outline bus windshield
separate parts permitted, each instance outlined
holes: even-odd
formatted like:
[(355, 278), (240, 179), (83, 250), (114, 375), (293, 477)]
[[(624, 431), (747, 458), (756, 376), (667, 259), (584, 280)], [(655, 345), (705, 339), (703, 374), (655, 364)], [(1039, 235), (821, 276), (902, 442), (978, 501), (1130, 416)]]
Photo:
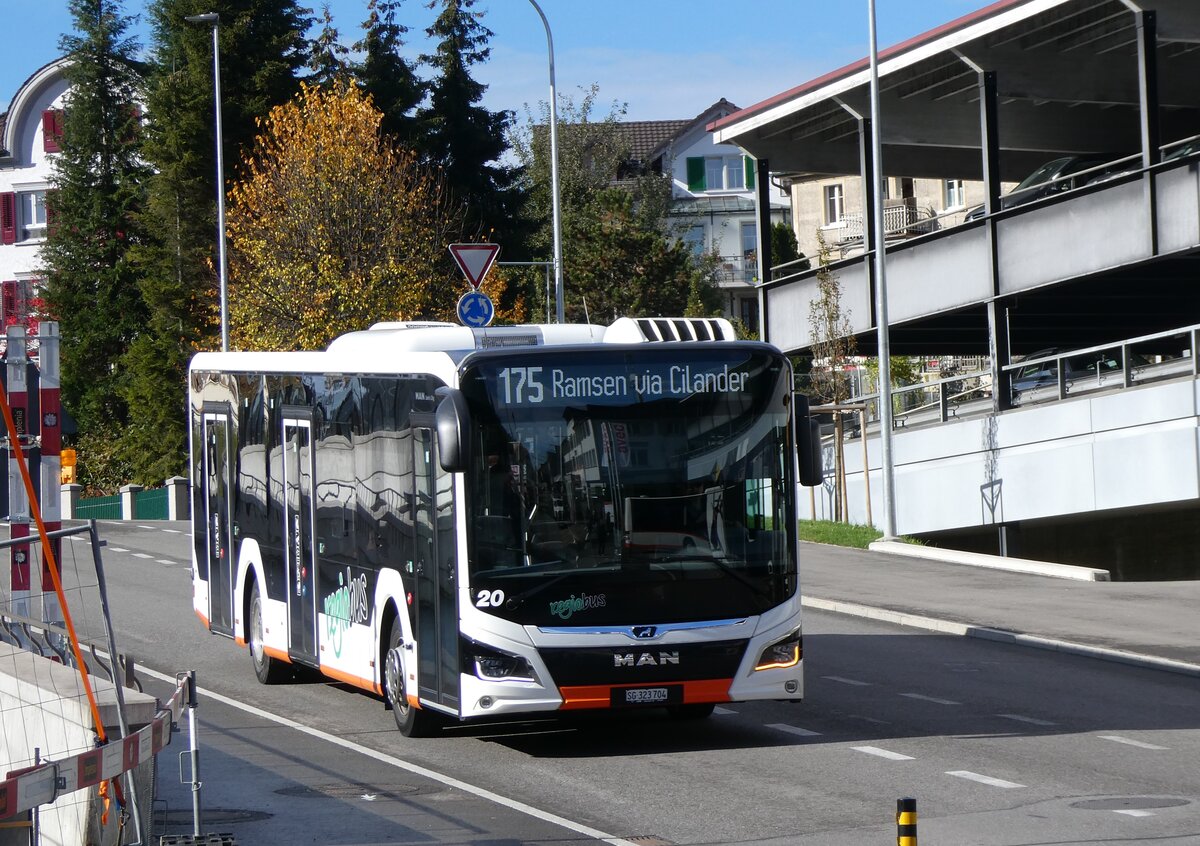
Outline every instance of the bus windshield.
[(585, 627), (722, 620), (762, 613), (791, 597), (797, 588), (791, 493), (794, 489), (789, 420), (791, 370), (781, 354), (759, 345), (699, 345), (686, 353), (648, 348), (563, 350), (549, 361), (526, 352), (481, 353), (471, 359), (460, 380), (472, 416), (472, 466), (467, 475), (468, 554), (472, 603), (488, 612), (527, 625)]

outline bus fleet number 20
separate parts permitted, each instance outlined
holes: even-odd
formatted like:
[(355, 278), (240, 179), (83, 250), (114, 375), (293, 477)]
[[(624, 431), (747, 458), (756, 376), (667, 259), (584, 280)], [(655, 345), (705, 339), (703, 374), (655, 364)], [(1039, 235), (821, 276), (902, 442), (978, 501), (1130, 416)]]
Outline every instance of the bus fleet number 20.
[(544, 391), (541, 379), (542, 367), (537, 366), (529, 367), (511, 367), (502, 369), (499, 374), (499, 378), (503, 385), (504, 397), (504, 404), (542, 403), (544, 396)]
[(478, 593), (476, 599), (476, 606), (480, 608), (497, 607), (502, 607), (505, 599), (505, 592), (499, 589), (493, 590), (482, 589)]

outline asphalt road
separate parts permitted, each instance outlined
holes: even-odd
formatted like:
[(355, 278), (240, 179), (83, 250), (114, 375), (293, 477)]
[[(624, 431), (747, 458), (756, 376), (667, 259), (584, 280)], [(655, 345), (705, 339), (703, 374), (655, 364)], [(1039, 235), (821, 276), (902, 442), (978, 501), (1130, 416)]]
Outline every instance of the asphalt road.
[[(200, 686), (214, 694), (201, 702), (203, 799), (211, 814), (204, 831), (232, 831), (243, 844), (473, 843), (482, 844), (633, 842), (645, 844), (821, 844), (825, 846), (892, 842), (896, 799), (916, 797), (922, 841), (941, 844), (1200, 843), (1200, 699), (1195, 678), (1039, 650), (933, 633), (812, 610), (805, 616), (806, 698), (804, 704), (732, 704), (701, 723), (677, 723), (656, 712), (472, 725), (423, 741), (402, 738), (379, 700), (339, 685), (312, 680), (271, 688), (256, 684), (246, 652), (204, 631), (191, 611), (187, 537), (180, 524), (102, 524), (103, 555), (119, 648), (161, 674), (196, 669)], [(187, 747), (179, 734), (161, 758), (160, 817), (178, 832), (190, 832), (190, 789), (177, 783), (174, 755)]]

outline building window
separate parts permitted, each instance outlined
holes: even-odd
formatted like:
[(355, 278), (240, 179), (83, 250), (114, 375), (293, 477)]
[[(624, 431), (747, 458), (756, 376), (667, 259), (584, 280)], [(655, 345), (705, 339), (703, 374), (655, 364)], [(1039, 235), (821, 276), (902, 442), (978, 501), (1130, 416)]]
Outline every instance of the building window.
[(705, 254), (705, 232), (703, 224), (697, 224), (689, 227), (683, 235), (683, 240), (688, 246), (693, 256), (699, 258)]
[(46, 191), (41, 189), (36, 191), (21, 192), (17, 195), (18, 201), (18, 212), (20, 220), (18, 241), (39, 240), (45, 238), (47, 218), (46, 207)]
[(965, 206), (964, 186), (962, 179), (948, 179), (944, 181), (944, 209), (951, 209)]
[(741, 251), (744, 258), (751, 259), (756, 255), (757, 247), (757, 231), (755, 222), (743, 222), (741, 225), (740, 238), (741, 236)]
[(63, 111), (59, 109), (53, 109), (42, 112), (43, 130), (43, 152), (60, 152), (63, 132)]
[(750, 332), (757, 332), (758, 326), (758, 304), (757, 299), (749, 298), (741, 298), (739, 301), (739, 317), (741, 321)]
[(687, 157), (686, 164), (688, 190), (694, 193), (706, 191), (737, 190), (747, 190), (747, 186), (753, 189), (755, 182), (755, 161), (749, 157), (737, 156), (712, 156), (708, 157)]
[(844, 193), (842, 183), (824, 186), (825, 225), (839, 224), (844, 218)]

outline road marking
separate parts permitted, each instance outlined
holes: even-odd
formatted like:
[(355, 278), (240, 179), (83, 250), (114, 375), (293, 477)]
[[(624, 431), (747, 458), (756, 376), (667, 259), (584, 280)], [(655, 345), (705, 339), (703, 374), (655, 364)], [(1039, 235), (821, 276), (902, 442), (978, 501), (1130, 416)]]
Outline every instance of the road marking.
[(1097, 737), (1110, 741), (1149, 750), (1166, 750), (1169, 748), (1115, 735), (1103, 735)]
[(870, 723), (882, 725), (891, 725), (890, 721), (880, 719), (863, 715), (851, 714), (847, 718), (866, 721)]
[(146, 553), (136, 552), (132, 553), (132, 557), (143, 559), (150, 559), (154, 556)]
[(775, 729), (784, 732), (804, 737), (819, 736), (821, 733), (786, 724), (768, 724), (767, 727)]
[(1146, 810), (1131, 809), (1129, 810), (1116, 810), (1114, 813), (1135, 817), (1143, 817), (1154, 816), (1156, 813)]
[(925, 701), (937, 704), (950, 705), (961, 705), (961, 702), (933, 697), (915, 693), (901, 693), (900, 696), (918, 700)]
[[(611, 835), (585, 825), (436, 771), (372, 749), (241, 702), (202, 687), (196, 687), (199, 694), (264, 719), (360, 754), (413, 774), (492, 802), (515, 811), (614, 846), (638, 846), (635, 842)], [(141, 665), (137, 671), (173, 685), (178, 684), (177, 679)]]
[(855, 686), (872, 686), (872, 683), (848, 678), (837, 676), (822, 676), (822, 678), (843, 684)]
[(107, 547), (111, 552), (122, 553), (129, 552), (129, 550), (125, 548), (118, 547), (112, 546)]
[(718, 706), (714, 708), (714, 714), (723, 716), (730, 715), (735, 715), (739, 713), (739, 712), (735, 710)]
[(158, 528), (159, 527), (148, 525), (137, 525), (137, 528), (144, 529), (154, 530)]
[(1016, 714), (997, 714), (996, 716), (1003, 718), (1033, 725), (1044, 726), (1055, 726), (1057, 723)]
[(946, 774), (987, 785), (1006, 789), (1021, 788), (1026, 787), (1024, 785), (968, 771), (947, 771)]
[(894, 761), (909, 760), (916, 760), (912, 757), (873, 746), (855, 746), (850, 749)]
[(165, 533), (182, 534), (183, 532), (179, 530), (169, 529), (162, 529), (161, 531)]
[(156, 563), (172, 566), (176, 564), (177, 562), (167, 559), (156, 559)]

